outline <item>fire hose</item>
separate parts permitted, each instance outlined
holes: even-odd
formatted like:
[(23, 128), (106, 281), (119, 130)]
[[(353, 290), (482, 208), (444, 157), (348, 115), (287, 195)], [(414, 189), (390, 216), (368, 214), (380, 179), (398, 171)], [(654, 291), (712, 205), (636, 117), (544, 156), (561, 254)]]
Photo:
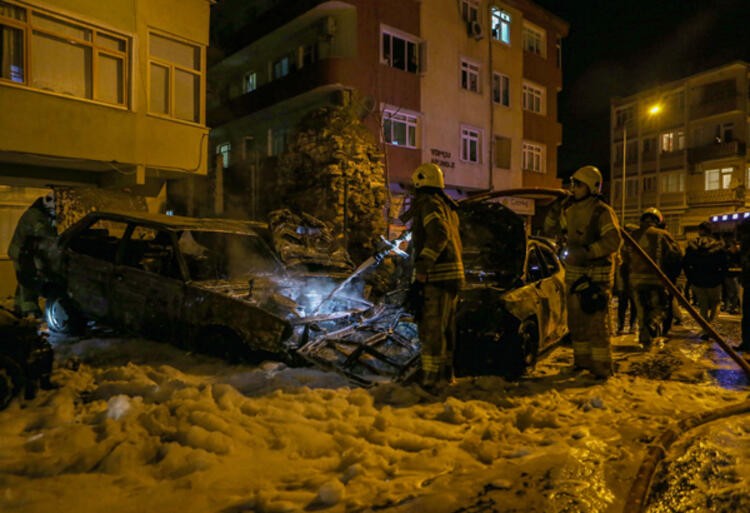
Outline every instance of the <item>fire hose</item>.
[[(624, 513), (639, 513), (644, 511), (654, 473), (658, 464), (666, 456), (666, 452), (672, 444), (684, 433), (693, 428), (712, 421), (731, 416), (750, 412), (750, 400), (723, 408), (693, 415), (680, 420), (676, 425), (661, 434), (647, 449), (647, 453), (632, 484), (623, 509)], [(719, 345), (739, 366), (750, 380), (750, 364), (731, 347), (718, 333), (697, 311), (651, 258), (625, 230), (620, 230), (625, 241), (649, 266), (658, 276), (666, 287), (691, 316)]]

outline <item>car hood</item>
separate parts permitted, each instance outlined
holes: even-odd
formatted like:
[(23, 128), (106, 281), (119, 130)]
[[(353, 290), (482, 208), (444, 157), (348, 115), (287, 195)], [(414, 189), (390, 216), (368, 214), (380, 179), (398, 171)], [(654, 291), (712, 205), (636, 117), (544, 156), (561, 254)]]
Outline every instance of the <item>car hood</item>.
[(523, 218), (494, 199), (461, 201), (459, 210), (460, 230), (463, 247), (463, 260), (467, 285), (486, 284), (505, 289), (517, 286), (521, 279), (524, 271), (527, 238)]

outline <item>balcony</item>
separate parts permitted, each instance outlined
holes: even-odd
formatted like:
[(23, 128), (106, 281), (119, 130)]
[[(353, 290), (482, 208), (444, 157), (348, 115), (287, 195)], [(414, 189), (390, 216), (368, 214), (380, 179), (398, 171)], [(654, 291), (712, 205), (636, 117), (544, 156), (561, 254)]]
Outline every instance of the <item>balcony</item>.
[(745, 155), (746, 147), (744, 141), (735, 140), (729, 142), (717, 143), (691, 148), (688, 151), (688, 161), (693, 164), (709, 160)]
[(662, 207), (686, 207), (687, 196), (685, 192), (665, 192), (660, 194), (659, 199), (659, 205)]
[(732, 95), (728, 95), (721, 98), (717, 98), (713, 100), (690, 105), (689, 110), (689, 116), (692, 120), (732, 111), (740, 109), (740, 104), (741, 96), (737, 94)]
[(691, 206), (698, 205), (725, 205), (734, 204), (736, 194), (734, 190), (730, 189), (720, 189), (722, 190), (702, 191), (704, 190), (688, 192), (688, 201)]

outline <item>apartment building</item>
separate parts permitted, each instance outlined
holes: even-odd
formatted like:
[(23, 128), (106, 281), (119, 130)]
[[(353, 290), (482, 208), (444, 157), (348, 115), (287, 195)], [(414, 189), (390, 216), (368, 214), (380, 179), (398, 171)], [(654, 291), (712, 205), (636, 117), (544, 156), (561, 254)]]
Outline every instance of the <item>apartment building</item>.
[(205, 79), (210, 0), (109, 0), (103, 3), (86, 0), (0, 0), (0, 113), (0, 275), (0, 294), (12, 293), (15, 280), (5, 252), (19, 216), (50, 184), (124, 189), (156, 199), (153, 205), (166, 202), (168, 188), (178, 210), (190, 211), (190, 179), (206, 175), (208, 131), (205, 125)]
[(746, 191), (750, 181), (750, 168), (746, 144), (750, 117), (749, 65), (745, 62), (735, 62), (646, 90), (625, 98), (611, 100), (611, 205), (628, 222), (636, 222), (642, 209), (655, 206), (663, 212), (670, 232), (680, 237), (695, 231), (699, 223), (718, 213), (730, 212), (748, 205)]
[(567, 35), (568, 24), (530, 1), (444, 0), (382, 0), (308, 1), (287, 2), (277, 9), (263, 2), (250, 2), (258, 8), (235, 44), (225, 50), (227, 56), (209, 70), (209, 124), (212, 128), (211, 143), (220, 171), (216, 180), (227, 192), (218, 201), (220, 208), (242, 209), (252, 217), (262, 216), (272, 200), (274, 184), (273, 159), (283, 151), (296, 122), (313, 107), (357, 98), (362, 104), (363, 121), (381, 143), (393, 198), (403, 197), (411, 172), (421, 162), (435, 162), (444, 169), (449, 193), (458, 197), (474, 191), (527, 186), (560, 186), (557, 176), (557, 148), (561, 141), (561, 127), (557, 120), (557, 94), (561, 86), (560, 40)]

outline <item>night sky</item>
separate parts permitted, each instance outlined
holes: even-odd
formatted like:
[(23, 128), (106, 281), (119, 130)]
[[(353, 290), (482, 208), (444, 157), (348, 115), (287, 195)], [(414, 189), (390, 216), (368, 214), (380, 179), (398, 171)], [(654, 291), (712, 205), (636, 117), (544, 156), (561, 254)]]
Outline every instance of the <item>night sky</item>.
[(563, 144), (560, 149), (559, 175), (567, 176), (579, 166), (592, 163), (607, 173), (609, 166), (609, 102), (612, 97), (629, 95), (653, 86), (716, 67), (735, 60), (750, 60), (750, 0), (715, 0), (711, 2), (686, 0), (534, 0), (540, 5), (570, 23), (570, 34), (563, 42), (563, 90), (560, 96), (560, 120), (563, 125)]

